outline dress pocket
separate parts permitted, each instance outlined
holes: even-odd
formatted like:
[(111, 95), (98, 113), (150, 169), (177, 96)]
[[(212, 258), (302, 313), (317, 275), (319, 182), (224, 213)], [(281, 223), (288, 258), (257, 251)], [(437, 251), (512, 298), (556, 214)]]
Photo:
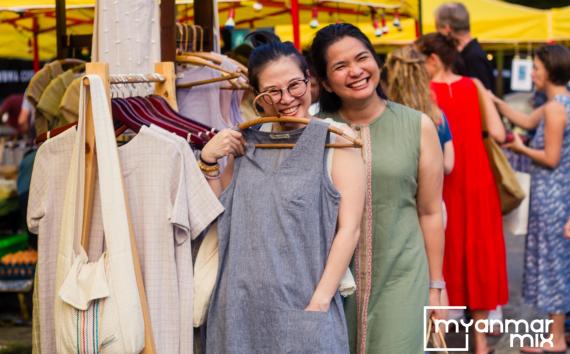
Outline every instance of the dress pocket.
[(293, 310), (288, 313), (287, 334), (287, 341), (286, 354), (328, 354), (333, 352), (331, 346), (334, 341), (330, 338), (333, 334), (331, 328), (331, 317), (330, 312), (317, 312), (297, 310)]

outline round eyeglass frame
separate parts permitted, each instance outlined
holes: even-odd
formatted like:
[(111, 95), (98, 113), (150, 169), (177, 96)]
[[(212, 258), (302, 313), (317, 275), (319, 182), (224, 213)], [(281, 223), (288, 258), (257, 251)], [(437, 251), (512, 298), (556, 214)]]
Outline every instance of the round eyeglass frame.
[[(272, 89), (259, 92), (260, 98), (267, 104), (275, 104), (281, 101), (283, 97), (283, 91), (287, 89), (287, 91), (291, 97), (297, 98), (301, 97), (307, 92), (309, 79), (305, 78), (303, 79), (299, 79), (295, 80), (289, 84), (286, 88), (276, 89)], [(297, 82), (303, 82), (305, 86), (303, 92), (299, 94), (291, 94), (291, 86)], [(279, 97), (276, 101), (270, 94), (270, 92), (279, 92)]]

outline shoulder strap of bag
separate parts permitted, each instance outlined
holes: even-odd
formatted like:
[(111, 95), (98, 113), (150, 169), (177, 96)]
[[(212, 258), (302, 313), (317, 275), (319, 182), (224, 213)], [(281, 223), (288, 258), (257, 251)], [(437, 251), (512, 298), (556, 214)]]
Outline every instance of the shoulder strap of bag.
[[(98, 169), (103, 227), (105, 234), (106, 251), (111, 262), (111, 267), (116, 262), (116, 268), (120, 268), (113, 278), (115, 288), (119, 289), (128, 282), (136, 282), (139, 294), (132, 294), (127, 291), (117, 291), (115, 295), (120, 303), (142, 308), (141, 318), (131, 318), (132, 321), (144, 321), (145, 333), (145, 348), (143, 353), (155, 353), (154, 343), (145, 291), (140, 270), (140, 265), (136, 256), (136, 246), (130, 220), (129, 212), (127, 207), (125, 190), (119, 160), (117, 145), (112, 122), (112, 118), (105, 89), (101, 78), (96, 75), (86, 75), (89, 81), (89, 88), (96, 145), (95, 144)], [(85, 137), (85, 115), (82, 115), (83, 121), (81, 136)], [(84, 97), (86, 88), (82, 84), (81, 91)], [(125, 315), (120, 318), (126, 318), (129, 310), (125, 309)], [(132, 256), (122, 261), (127, 250), (126, 255)], [(124, 329), (130, 327), (126, 323)], [(134, 269), (139, 266), (138, 272)], [(85, 146), (83, 137), (83, 150)]]
[(474, 82), (473, 83), (477, 89), (479, 107), (480, 111), (481, 123), (483, 138), (487, 138), (489, 135), (488, 136), (488, 131), (486, 119), (486, 111), (484, 101), (484, 94), (478, 85)]

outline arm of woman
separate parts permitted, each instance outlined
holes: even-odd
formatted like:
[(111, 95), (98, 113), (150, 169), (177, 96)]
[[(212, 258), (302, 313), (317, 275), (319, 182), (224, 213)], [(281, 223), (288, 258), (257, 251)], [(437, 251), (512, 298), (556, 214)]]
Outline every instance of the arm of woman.
[[(421, 139), (418, 178), (417, 205), (417, 210), (421, 229), (423, 234), (428, 263), (430, 280), (433, 281), (443, 281), (444, 228), (443, 227), (442, 204), (443, 170), (443, 160), (441, 148), (439, 144), (436, 130), (431, 120), (426, 116), (422, 114), (421, 129)], [(441, 293), (440, 289), (430, 289), (430, 305), (435, 306), (439, 305)]]
[(527, 130), (535, 129), (539, 124), (541, 119), (544, 115), (544, 105), (536, 109), (529, 114), (524, 113), (519, 111), (515, 109), (509, 105), (503, 100), (495, 96), (491, 91), (487, 91), (487, 94), (495, 104), (499, 112), (515, 125)]
[(531, 148), (524, 145), (518, 134), (514, 133), (514, 141), (505, 146), (516, 152), (527, 156), (536, 163), (548, 168), (553, 169), (557, 167), (560, 161), (561, 155), (563, 135), (566, 122), (567, 113), (563, 105), (558, 102), (552, 101), (544, 106), (545, 119), (544, 134), (544, 149), (540, 150)]
[(453, 142), (450, 140), (444, 144), (443, 154), (444, 164), (444, 173), (445, 175), (449, 175), (452, 171), (454, 166), (454, 149)]
[(486, 94), (486, 90), (482, 83), (478, 79), (473, 79), (479, 93), (479, 99), (483, 101), (479, 104), (484, 110), (484, 115), (488, 132), (491, 137), (496, 141), (501, 143), (505, 141), (506, 136), (506, 132), (500, 116), (491, 98)]
[(349, 265), (360, 236), (360, 227), (364, 206), (365, 198), (366, 178), (364, 164), (359, 149), (336, 149), (334, 152), (332, 172), (333, 184), (341, 195), (339, 207), (338, 226), (323, 273), (319, 282), (305, 311), (328, 311), (332, 299), (338, 289), (339, 284)]
[(224, 129), (215, 135), (203, 148), (200, 155), (200, 159), (207, 163), (217, 163), (219, 159), (228, 156), (228, 160), (224, 172), (220, 175), (204, 173), (213, 192), (219, 197), (225, 188), (228, 186), (232, 179), (233, 174), (234, 156), (242, 156), (245, 152), (245, 141), (241, 133), (232, 129)]
[(568, 223), (566, 223), (564, 231), (565, 231), (564, 236), (569, 239), (570, 239), (570, 215), (567, 222)]

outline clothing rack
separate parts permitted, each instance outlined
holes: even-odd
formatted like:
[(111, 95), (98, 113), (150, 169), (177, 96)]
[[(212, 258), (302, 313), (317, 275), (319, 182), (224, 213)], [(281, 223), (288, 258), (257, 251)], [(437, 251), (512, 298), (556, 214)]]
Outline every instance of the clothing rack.
[[(171, 106), (176, 110), (175, 81), (174, 62), (162, 62), (155, 64), (155, 74), (145, 75), (136, 74), (118, 75), (110, 76), (108, 64), (104, 63), (86, 63), (86, 73), (100, 76), (105, 87), (110, 109), (110, 85), (114, 84), (155, 83), (155, 94), (164, 97)], [(84, 188), (85, 194), (83, 209), (84, 215), (82, 229), (82, 238), (81, 243), (84, 249), (88, 249), (88, 234), (91, 224), (91, 217), (93, 206), (96, 166), (94, 125), (91, 109), (91, 103), (87, 94), (85, 124), (86, 139), (85, 166), (85, 184)], [(155, 354), (156, 352), (149, 311), (142, 275), (139, 256), (137, 250), (129, 211), (129, 235), (131, 244), (136, 280), (143, 312), (145, 332), (145, 347), (142, 353), (147, 354)], [(84, 78), (83, 84), (89, 86), (88, 78)], [(128, 198), (124, 195), (125, 200), (128, 210)]]

